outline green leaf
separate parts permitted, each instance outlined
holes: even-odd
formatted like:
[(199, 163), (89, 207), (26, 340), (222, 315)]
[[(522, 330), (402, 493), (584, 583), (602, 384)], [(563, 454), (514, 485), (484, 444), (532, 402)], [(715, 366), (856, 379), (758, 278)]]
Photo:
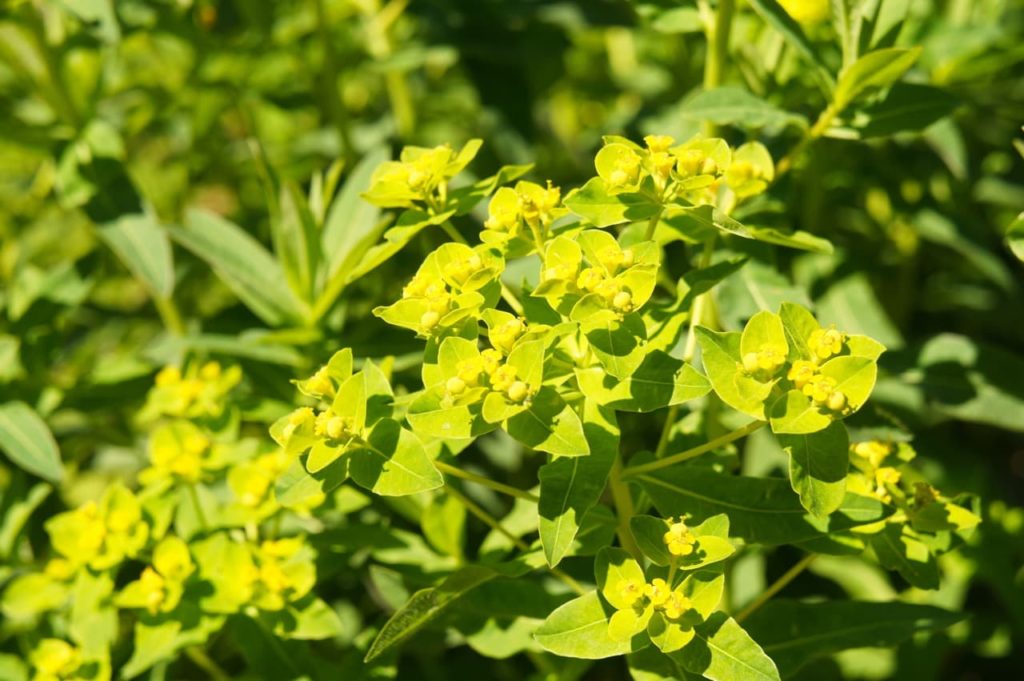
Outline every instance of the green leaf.
[(279, 214), (271, 220), (275, 250), (293, 292), (298, 299), (311, 303), (314, 298), (314, 287), (321, 257), (319, 229), (311, 212), (305, 196), (296, 184), (287, 181), (281, 187), (279, 201)]
[(599, 177), (594, 177), (581, 187), (570, 192), (564, 199), (564, 205), (573, 213), (586, 220), (595, 227), (606, 227), (622, 223), (648, 219), (658, 212), (659, 206), (644, 195), (636, 193), (609, 194), (604, 181)]
[(921, 589), (938, 589), (940, 582), (939, 569), (934, 557), (925, 543), (921, 541), (911, 529), (902, 523), (887, 523), (882, 531), (870, 536), (869, 543), (880, 563), (889, 570), (895, 570), (910, 584)]
[(779, 316), (767, 310), (762, 310), (749, 319), (743, 330), (740, 340), (740, 358), (750, 353), (757, 353), (766, 348), (776, 348), (784, 354), (788, 354), (788, 346), (785, 332)]
[(221, 279), (247, 307), (269, 325), (275, 326), (300, 319), (302, 314), (298, 301), (292, 295), (286, 277), (278, 264), (263, 246), (238, 226), (213, 213), (200, 210), (189, 210), (183, 228), (168, 228), (173, 238), (209, 264)]
[(688, 557), (674, 557), (668, 550), (663, 537), (668, 530), (669, 524), (663, 519), (645, 515), (637, 515), (630, 519), (630, 529), (642, 553), (655, 564), (662, 566), (669, 565), (675, 559), (681, 570), (695, 570), (726, 559), (734, 553), (735, 549), (726, 538), (710, 535), (701, 535), (699, 528), (690, 528), (698, 540), (697, 550)]
[(339, 486), (347, 479), (349, 463), (347, 456), (335, 460), (316, 472), (310, 474), (299, 459), (294, 460), (287, 470), (277, 479), (275, 486), (275, 499), (286, 508), (301, 507), (308, 501), (330, 492)]
[(838, 328), (848, 333), (864, 334), (880, 342), (888, 348), (903, 347), (904, 341), (899, 330), (891, 320), (875, 293), (867, 277), (862, 273), (857, 273), (833, 282), (823, 295), (816, 300), (816, 311), (818, 319), (824, 324), (835, 323)]
[(780, 6), (776, 0), (749, 0), (752, 8), (770, 25), (778, 31), (789, 45), (815, 67), (815, 73), (821, 81), (830, 86), (833, 81), (828, 67), (821, 56), (807, 37), (798, 23)]
[(743, 628), (725, 613), (715, 613), (705, 622), (695, 627), (696, 635), (693, 641), (672, 655), (686, 670), (714, 681), (779, 681), (780, 677), (775, 664)]
[(387, 496), (403, 496), (441, 487), (444, 483), (442, 476), (435, 468), (422, 443), (416, 435), (400, 426), (398, 422), (391, 419), (382, 419), (373, 428), (368, 437), (366, 446), (353, 449), (349, 454), (349, 474), (355, 482), (378, 495)]
[(726, 86), (707, 90), (698, 91), (685, 99), (678, 108), (678, 115), (696, 126), (707, 120), (718, 125), (735, 125), (752, 128), (760, 128), (764, 127), (781, 128), (789, 124), (806, 127), (808, 122), (803, 116), (785, 111), (742, 88), (734, 86)]
[(449, 555), (461, 560), (465, 535), (466, 508), (459, 500), (450, 495), (441, 494), (432, 498), (422, 511), (420, 522), (424, 535), (434, 548), (445, 555)]
[(101, 237), (130, 271), (138, 278), (153, 296), (160, 298), (169, 298), (174, 290), (175, 278), (172, 251), (167, 234), (151, 216), (138, 214), (123, 216), (113, 222), (97, 227), (97, 231)]
[(313, 596), (308, 596), (295, 604), (290, 604), (282, 611), (264, 614), (264, 618), (270, 621), (271, 628), (276, 635), (286, 639), (305, 640), (322, 640), (338, 637), (343, 631), (344, 625), (336, 612), (324, 601)]
[(595, 579), (600, 592), (606, 601), (618, 610), (630, 609), (636, 600), (622, 593), (619, 587), (622, 582), (630, 582), (641, 586), (646, 583), (643, 567), (624, 550), (616, 547), (604, 547), (597, 555), (595, 561)]
[(628, 670), (633, 681), (695, 681), (704, 677), (690, 674), (671, 656), (660, 652), (656, 647), (648, 647), (627, 656)]
[(29, 405), (19, 401), (15, 401), (0, 405), (0, 447), (15, 464), (27, 471), (54, 483), (60, 483), (63, 479), (63, 472), (59, 449), (47, 425)]
[(860, 139), (889, 136), (904, 132), (922, 132), (929, 126), (953, 112), (961, 102), (956, 97), (941, 89), (932, 86), (914, 83), (897, 82), (883, 99), (873, 103), (853, 113), (850, 117), (849, 126)]
[(588, 659), (599, 659), (627, 654), (641, 649), (649, 644), (647, 637), (641, 634), (624, 641), (615, 641), (608, 635), (609, 619), (614, 611), (602, 601), (597, 592), (593, 591), (566, 603), (551, 613), (534, 634), (535, 640), (547, 651), (565, 657)]
[(212, 616), (200, 613), (194, 604), (185, 602), (175, 614), (178, 618), (147, 618), (135, 624), (132, 655), (121, 672), (125, 679), (137, 676), (160, 662), (173, 659), (184, 647), (205, 644), (211, 635), (223, 627), (226, 618), (219, 616)]
[(704, 368), (717, 395), (728, 405), (759, 420), (765, 420), (764, 402), (770, 395), (773, 383), (769, 382), (762, 383), (744, 374), (741, 368), (741, 334), (735, 332), (725, 333), (714, 332), (704, 327), (696, 327), (696, 336), (701, 348)]
[(874, 360), (866, 357), (850, 356), (840, 356), (831, 359), (822, 365), (819, 370), (822, 375), (835, 379), (836, 383), (835, 390), (840, 391), (846, 396), (848, 403), (848, 409), (855, 411), (861, 407), (866, 402), (874, 387), (877, 375), (877, 365)]
[(807, 341), (812, 334), (821, 327), (810, 311), (801, 305), (784, 301), (779, 309), (779, 315), (782, 321), (787, 342), (789, 346), (789, 360), (811, 360), (815, 357), (809, 348)]
[(626, 379), (635, 371), (644, 359), (645, 352), (646, 330), (638, 314), (630, 314), (621, 319), (610, 319), (591, 322), (583, 322), (582, 327), (594, 353), (600, 363), (609, 374), (620, 379)]
[(369, 663), (394, 647), (401, 644), (449, 607), (458, 599), (476, 587), (500, 575), (499, 573), (486, 567), (470, 565), (462, 568), (448, 576), (440, 585), (417, 591), (383, 626), (364, 657), (364, 662)]
[(480, 404), (463, 405), (455, 404), (449, 406), (445, 403), (443, 389), (431, 389), (416, 398), (410, 405), (407, 418), (414, 431), (428, 437), (460, 439), (469, 439), (486, 433), (494, 429), (496, 425), (489, 424), (480, 416)]
[(768, 545), (796, 543), (883, 519), (892, 511), (875, 499), (847, 493), (841, 506), (830, 516), (820, 518), (807, 513), (787, 480), (779, 478), (760, 478), (730, 475), (695, 466), (676, 466), (638, 475), (634, 478), (647, 492), (663, 517), (690, 515), (695, 523), (724, 512), (729, 518), (731, 535), (753, 543)]
[(870, 89), (887, 87), (896, 82), (917, 60), (921, 52), (920, 46), (912, 48), (883, 48), (866, 54), (840, 73), (833, 96), (833, 106), (839, 112), (864, 92)]
[(747, 627), (779, 667), (781, 673), (787, 678), (815, 659), (853, 648), (893, 647), (913, 637), (916, 633), (942, 630), (963, 619), (964, 614), (951, 612), (930, 606), (896, 602), (874, 602), (836, 601), (811, 603), (774, 599), (754, 613), (746, 623)]
[(1007, 230), (1005, 238), (1007, 245), (1013, 254), (1024, 263), (1024, 213), (1020, 213)]
[(382, 146), (369, 151), (352, 170), (331, 206), (325, 220), (321, 237), (321, 246), (325, 261), (327, 280), (333, 279), (339, 271), (353, 269), (359, 259), (377, 240), (381, 229), (380, 208), (362, 199), (360, 194), (369, 189), (371, 176), (376, 167), (388, 159), (389, 155), (387, 148)]
[(478, 181), (470, 185), (449, 191), (449, 201), (456, 206), (456, 215), (464, 215), (470, 212), (478, 203), (491, 194), (499, 187), (519, 178), (533, 169), (533, 164), (525, 164), (521, 165), (506, 165), (501, 167), (496, 174)]
[(559, 456), (582, 456), (590, 453), (590, 448), (585, 436), (582, 422), (576, 413), (553, 388), (544, 385), (532, 399), (527, 409), (507, 420), (506, 429), (509, 435), (530, 448)]
[(831, 254), (835, 251), (832, 243), (826, 239), (798, 230), (790, 232), (784, 232), (773, 228), (748, 226), (746, 230), (749, 237), (755, 240), (780, 246), (818, 253)]
[(834, 422), (823, 430), (810, 434), (778, 435), (779, 444), (790, 457), (789, 471), (792, 488), (799, 494), (803, 507), (818, 517), (827, 516), (841, 506), (845, 495), (847, 473), (849, 469), (849, 436), (844, 425), (839, 422)]
[(754, 238), (749, 228), (709, 204), (697, 206), (687, 206), (675, 205), (671, 207), (672, 218), (671, 225), (685, 235), (690, 235), (692, 239), (704, 235), (701, 240), (710, 234), (714, 234), (716, 230), (747, 239)]
[(650, 412), (664, 407), (678, 404), (704, 396), (710, 391), (711, 385), (706, 377), (699, 373), (690, 365), (660, 350), (655, 350), (647, 355), (633, 374), (624, 380), (619, 380), (601, 368), (577, 369), (576, 374), (580, 389), (588, 399), (617, 410), (636, 412)]
[(770, 411), (771, 430), (777, 434), (805, 434), (820, 431), (828, 427), (833, 421), (833, 417), (830, 412), (821, 408), (799, 390), (790, 390), (773, 402)]
[(595, 506), (604, 490), (609, 472), (619, 449), (619, 430), (614, 411), (587, 400), (584, 404), (583, 429), (590, 451), (589, 457), (559, 457), (541, 467), (538, 474), (540, 482), (540, 499), (538, 505), (540, 540), (549, 566), (556, 566), (571, 549), (584, 518), (588, 511)]

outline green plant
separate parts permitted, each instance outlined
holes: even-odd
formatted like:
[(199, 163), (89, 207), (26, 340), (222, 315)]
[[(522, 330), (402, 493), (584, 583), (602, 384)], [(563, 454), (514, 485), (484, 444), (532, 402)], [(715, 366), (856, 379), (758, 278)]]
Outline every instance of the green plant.
[(1024, 628), (1018, 446), (1024, 379), (1021, 284), (1020, 37), (1024, 18), (1012, 0), (610, 0), (606, 2), (259, 0), (58, 3), (10, 0), (0, 24), (0, 679), (440, 679), (484, 674), (498, 681), (922, 678), (1012, 675)]

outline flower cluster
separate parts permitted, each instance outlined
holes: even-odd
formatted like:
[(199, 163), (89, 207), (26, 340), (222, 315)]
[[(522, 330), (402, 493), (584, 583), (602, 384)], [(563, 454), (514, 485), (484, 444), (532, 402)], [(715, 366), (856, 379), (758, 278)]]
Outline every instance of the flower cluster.
[(363, 195), (368, 201), (382, 207), (412, 207), (423, 204), (432, 209), (439, 208), (446, 203), (448, 191), (447, 183), (467, 166), (475, 155), (481, 144), (480, 140), (472, 140), (456, 153), (448, 144), (430, 148), (408, 146), (403, 149), (399, 161), (389, 161), (380, 165), (372, 175), (370, 189)]
[(548, 238), (552, 223), (567, 211), (561, 206), (561, 191), (549, 181), (546, 186), (527, 181), (519, 181), (514, 188), (504, 187), (497, 190), (489, 203), (488, 214), (481, 236), (483, 242), (504, 248), (511, 248), (515, 242), (527, 241), (528, 246), (517, 250), (523, 254), (535, 248), (539, 250)]
[(189, 364), (184, 372), (176, 366), (165, 367), (156, 376), (155, 386), (147, 397), (147, 401), (139, 416), (140, 422), (147, 423), (162, 417), (172, 417), (196, 419), (215, 418), (222, 415), (227, 395), (238, 385), (242, 377), (240, 368), (236, 366), (224, 370), (218, 362), (195, 363)]

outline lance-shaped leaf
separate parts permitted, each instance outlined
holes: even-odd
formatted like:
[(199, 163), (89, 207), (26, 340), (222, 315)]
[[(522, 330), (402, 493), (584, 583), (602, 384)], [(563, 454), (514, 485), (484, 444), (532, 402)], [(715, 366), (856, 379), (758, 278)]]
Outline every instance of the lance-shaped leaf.
[(590, 453), (590, 449), (584, 433), (583, 425), (578, 415), (552, 387), (544, 386), (532, 399), (527, 409), (509, 419), (505, 426), (509, 435), (530, 448), (560, 456), (582, 456)]
[(365, 446), (356, 448), (349, 452), (349, 474), (356, 483), (381, 496), (401, 496), (437, 488), (443, 485), (443, 478), (434, 466), (422, 443), (416, 435), (400, 426), (398, 422), (391, 419), (382, 419), (375, 425), (370, 433)]
[(560, 656), (587, 659), (599, 659), (627, 654), (642, 649), (650, 644), (648, 637), (643, 633), (623, 641), (615, 641), (608, 635), (609, 619), (615, 611), (600, 598), (596, 590), (566, 603), (551, 613), (534, 634), (535, 640), (546, 650)]
[(787, 678), (794, 674), (812, 660), (847, 649), (873, 647), (891, 647), (911, 638), (916, 633), (945, 629), (962, 619), (964, 615), (929, 606), (904, 603), (841, 601), (807, 603), (788, 600), (772, 600), (751, 616), (746, 625)]
[(659, 205), (643, 194), (635, 193), (622, 193), (613, 195), (608, 192), (605, 182), (599, 177), (594, 177), (581, 187), (569, 193), (564, 200), (564, 205), (573, 213), (581, 217), (596, 227), (606, 227), (627, 222), (643, 220), (652, 217), (659, 209)]
[(834, 105), (837, 110), (842, 110), (862, 93), (873, 88), (882, 88), (892, 85), (915, 63), (921, 52), (920, 46), (912, 48), (887, 48), (873, 51), (862, 56), (840, 74), (833, 97)]
[(279, 265), (260, 243), (238, 226), (210, 212), (192, 209), (187, 215), (184, 226), (180, 228), (169, 228), (172, 237), (210, 265), (222, 280), (250, 310), (270, 325), (277, 325), (301, 318), (303, 311), (300, 304), (292, 294), (284, 273)]
[(44, 422), (31, 407), (24, 403), (15, 401), (0, 405), (0, 447), (10, 458), (13, 462), (25, 470), (57, 484), (64, 477), (59, 450), (51, 432)]
[(637, 412), (649, 412), (668, 406), (679, 404), (705, 395), (712, 389), (708, 379), (691, 366), (661, 350), (655, 350), (647, 355), (633, 374), (624, 380), (617, 379), (601, 368), (576, 369), (576, 375), (581, 390), (589, 399), (617, 410)]
[(559, 457), (540, 468), (539, 532), (544, 554), (550, 566), (557, 565), (572, 547), (585, 515), (598, 501), (605, 487), (608, 475), (619, 448), (619, 430), (613, 410), (598, 405), (588, 400), (584, 405), (584, 433), (590, 449), (590, 455), (581, 457)]
[(780, 677), (775, 664), (758, 644), (744, 629), (725, 613), (715, 613), (705, 622), (695, 627), (695, 637), (690, 643), (672, 655), (686, 670), (714, 681), (779, 681)]
[(800, 496), (801, 502), (806, 509), (816, 516), (826, 516), (841, 506), (845, 496), (846, 478), (849, 467), (849, 436), (844, 425), (839, 422), (834, 422), (823, 430), (808, 434), (778, 436), (779, 443), (790, 457), (789, 473), (792, 487)]
[(691, 515), (696, 522), (724, 512), (730, 519), (730, 534), (752, 543), (771, 545), (799, 542), (883, 519), (892, 511), (875, 499), (848, 493), (835, 513), (825, 518), (819, 518), (807, 512), (787, 480), (779, 478), (758, 478), (725, 474), (696, 466), (677, 466), (639, 475), (635, 477), (651, 497), (658, 511), (664, 516)]
[(154, 297), (168, 298), (174, 290), (175, 280), (172, 251), (168, 235), (151, 216), (140, 214), (122, 216), (114, 221), (98, 227), (99, 234), (136, 278), (140, 280)]
[(363, 662), (370, 662), (387, 651), (402, 643), (449, 607), (459, 598), (478, 586), (498, 576), (499, 573), (487, 567), (469, 565), (451, 574), (440, 585), (418, 591), (398, 610), (390, 618), (381, 629), (366, 654)]

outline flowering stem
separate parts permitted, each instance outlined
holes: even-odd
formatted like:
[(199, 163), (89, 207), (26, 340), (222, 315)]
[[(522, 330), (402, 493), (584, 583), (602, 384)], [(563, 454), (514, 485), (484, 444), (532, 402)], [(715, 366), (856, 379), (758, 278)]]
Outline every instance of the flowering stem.
[(756, 598), (756, 599), (733, 618), (737, 623), (741, 623), (762, 606), (776, 594), (780, 591), (801, 573), (813, 562), (817, 555), (812, 553), (807, 555), (785, 573)]
[[(450, 486), (445, 489), (451, 496), (457, 500), (471, 513), (487, 525), (507, 538), (521, 551), (527, 552), (531, 549), (528, 544), (505, 528), (500, 522), (481, 507), (457, 490)], [(587, 592), (576, 580), (556, 567), (548, 567), (549, 572), (564, 583), (571, 589), (579, 595), (583, 595)]]
[(753, 432), (766, 425), (766, 421), (754, 421), (742, 427), (701, 445), (672, 456), (627, 468), (622, 473), (622, 477), (627, 478), (667, 467), (696, 457), (739, 439)]
[(434, 461), (435, 467), (443, 473), (466, 480), (505, 494), (511, 496), (535, 503), (539, 503), (539, 498), (535, 495), (531, 493), (487, 478), (458, 468), (440, 461)]
[(617, 534), (620, 544), (638, 561), (642, 559), (642, 554), (630, 530), (629, 522), (635, 513), (632, 497), (628, 485), (623, 479), (623, 468), (621, 454), (617, 452), (609, 478), (609, 485), (617, 517)]
[(655, 214), (650, 219), (646, 230), (644, 239), (648, 241), (653, 239), (656, 229), (664, 210), (664, 206), (660, 206)]
[(185, 334), (185, 327), (179, 312), (172, 298), (154, 295), (152, 299), (155, 307), (165, 327), (172, 335), (181, 336)]
[[(707, 292), (696, 297), (691, 306), (686, 343), (684, 348), (683, 361), (688, 362), (692, 361), (696, 350), (696, 340), (695, 329), (701, 322), (706, 302)], [(677, 419), (679, 409), (678, 405), (672, 405), (669, 409), (655, 452), (655, 459), (663, 457), (669, 443), (671, 434), (671, 429)], [(699, 265), (701, 269), (709, 267), (715, 246), (716, 236), (712, 235), (705, 243)]]
[[(723, 80), (724, 67), (728, 56), (728, 49), (733, 15), (735, 10), (735, 0), (718, 0), (717, 9), (713, 22), (707, 26), (708, 51), (705, 63), (704, 82), (704, 90), (711, 90), (720, 86)], [(705, 134), (712, 137), (715, 133), (716, 127), (712, 122), (704, 122)]]

